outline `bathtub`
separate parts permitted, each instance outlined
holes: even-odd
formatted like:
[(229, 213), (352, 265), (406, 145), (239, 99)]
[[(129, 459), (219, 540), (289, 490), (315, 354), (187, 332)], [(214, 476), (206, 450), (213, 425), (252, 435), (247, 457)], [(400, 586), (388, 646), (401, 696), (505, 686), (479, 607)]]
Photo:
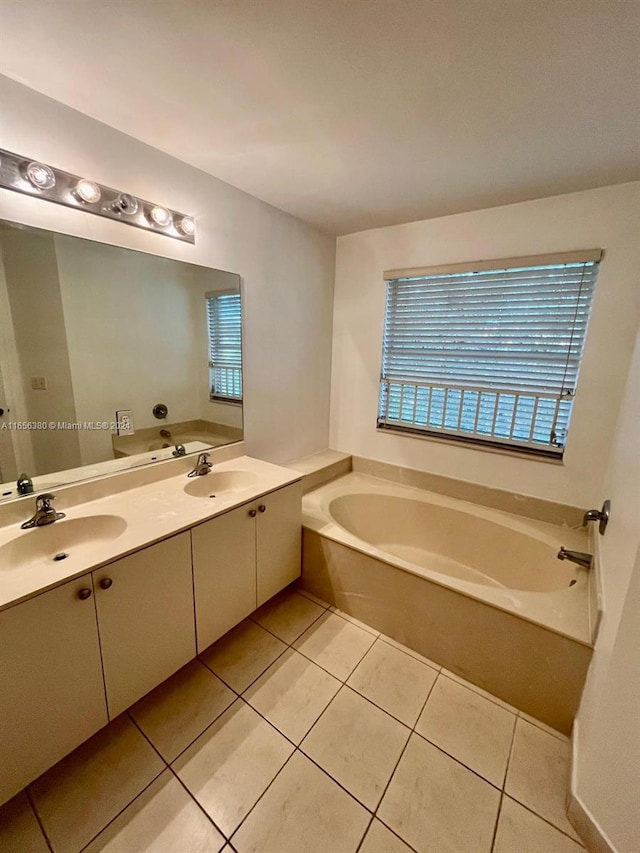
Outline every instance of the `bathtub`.
[(517, 515), (361, 473), (350, 473), (303, 496), (303, 586), (313, 593), (554, 727), (567, 732), (576, 709), (591, 653), (595, 629), (591, 572), (556, 557), (561, 545), (578, 551), (590, 551), (588, 532)]

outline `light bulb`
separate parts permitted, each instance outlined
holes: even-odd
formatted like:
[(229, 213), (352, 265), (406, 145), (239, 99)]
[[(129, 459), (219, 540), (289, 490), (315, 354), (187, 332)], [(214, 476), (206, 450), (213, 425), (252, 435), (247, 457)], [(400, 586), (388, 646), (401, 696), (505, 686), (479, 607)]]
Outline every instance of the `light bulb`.
[(194, 236), (196, 228), (194, 219), (188, 216), (184, 216), (176, 221), (176, 228), (182, 233), (186, 236)]
[(36, 188), (42, 190), (47, 190), (53, 188), (56, 182), (55, 175), (52, 169), (48, 166), (34, 161), (28, 164), (25, 170), (25, 175), (28, 181)]
[(101, 191), (99, 186), (94, 182), (84, 179), (78, 181), (73, 193), (83, 202), (90, 204), (94, 204), (98, 202), (101, 196)]
[(171, 223), (171, 215), (168, 210), (160, 206), (153, 206), (150, 211), (150, 217), (155, 224), (161, 227), (165, 227)]

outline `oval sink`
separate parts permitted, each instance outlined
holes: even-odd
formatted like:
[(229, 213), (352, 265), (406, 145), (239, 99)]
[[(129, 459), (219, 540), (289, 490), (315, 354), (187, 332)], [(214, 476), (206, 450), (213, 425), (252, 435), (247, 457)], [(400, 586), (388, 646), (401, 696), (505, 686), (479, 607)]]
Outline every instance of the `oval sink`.
[(211, 473), (191, 479), (184, 487), (185, 493), (195, 497), (214, 497), (224, 493), (242, 491), (255, 485), (258, 481), (257, 475), (251, 472), (240, 470), (230, 470)]
[(91, 551), (96, 545), (118, 538), (127, 529), (127, 523), (122, 517), (113, 515), (98, 515), (73, 519), (64, 519), (51, 524), (23, 531), (19, 536), (0, 547), (0, 570), (5, 571), (28, 567), (36, 564), (63, 561), (70, 557), (81, 557)]

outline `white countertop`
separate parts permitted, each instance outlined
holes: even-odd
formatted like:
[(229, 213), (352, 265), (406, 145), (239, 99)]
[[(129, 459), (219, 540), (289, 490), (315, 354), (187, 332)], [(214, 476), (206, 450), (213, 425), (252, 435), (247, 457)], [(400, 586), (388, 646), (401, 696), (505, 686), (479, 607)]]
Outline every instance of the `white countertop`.
[[(300, 480), (299, 472), (246, 456), (240, 456), (214, 465), (209, 475), (189, 479), (182, 468), (179, 474), (82, 503), (54, 507), (66, 511), (66, 518), (44, 527), (22, 530), (19, 522), (0, 527), (0, 548), (22, 537), (37, 537), (55, 529), (57, 546), (54, 553), (63, 547), (69, 557), (59, 562), (53, 562), (52, 553), (29, 565), (14, 568), (0, 550), (0, 610), (95, 569), (137, 550), (185, 530), (274, 490)], [(65, 525), (74, 520), (107, 515), (123, 518), (127, 526), (120, 535), (109, 540), (83, 542), (74, 556), (74, 544), (64, 545)], [(216, 472), (243, 471), (256, 476), (251, 484), (235, 490), (217, 490), (215, 497), (196, 497), (185, 493), (185, 486), (200, 481), (214, 483)], [(35, 503), (23, 499), (20, 503), (26, 521), (34, 511)]]

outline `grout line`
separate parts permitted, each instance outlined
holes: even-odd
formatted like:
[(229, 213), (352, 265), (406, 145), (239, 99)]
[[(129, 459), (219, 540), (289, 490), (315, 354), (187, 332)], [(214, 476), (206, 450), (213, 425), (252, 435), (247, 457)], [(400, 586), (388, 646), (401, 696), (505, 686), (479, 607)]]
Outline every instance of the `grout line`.
[(49, 850), (53, 852), (54, 848), (46, 832), (43, 824), (38, 813), (29, 790), (30, 785), (27, 785), (24, 790), (26, 798), (39, 826)]
[[(178, 782), (185, 791), (189, 797), (196, 805), (214, 827), (220, 834), (225, 841), (225, 845), (228, 842), (228, 837), (217, 824), (187, 787), (185, 784), (171, 766), (169, 766), (169, 770), (172, 775)], [(224, 843), (222, 849), (225, 847)]]
[(471, 767), (466, 764), (461, 760), (450, 753), (442, 747), (430, 740), (419, 732), (414, 729), (413, 733), (424, 741), (429, 744), (467, 770), (499, 792), (502, 792), (502, 788), (489, 780)]
[(355, 853), (359, 853), (366, 837), (372, 824), (375, 819), (374, 815), (372, 815), (370, 820), (360, 841), (356, 849)]
[(298, 594), (301, 595), (319, 606), (323, 607), (326, 611), (330, 609), (331, 605), (324, 602), (320, 599), (316, 597), (311, 598), (312, 594), (303, 589), (299, 587), (294, 587), (294, 591)]
[(294, 749), (291, 754), (284, 763), (247, 813), (242, 819), (231, 835), (229, 839), (230, 842), (250, 816), (264, 797), (275, 781), (280, 775), (296, 753), (297, 749), (294, 744)]
[(127, 808), (131, 805), (150, 787), (154, 784), (161, 775), (169, 769), (166, 765), (154, 778), (150, 781), (121, 809), (103, 826), (101, 828), (80, 850), (81, 853), (91, 844), (97, 839), (99, 835), (103, 832), (120, 817)]
[(501, 791), (500, 794), (499, 806), (496, 815), (493, 831), (490, 850), (493, 853), (494, 850), (498, 827), (500, 819), (504, 797), (505, 796), (503, 791)]
[(504, 791), (504, 796), (512, 800), (522, 807), (531, 814), (539, 819), (568, 839), (586, 850), (581, 840), (578, 841), (573, 837), (553, 823), (549, 819), (535, 811), (532, 807), (522, 802), (514, 795)]
[(238, 696), (242, 696), (260, 677), (278, 660), (283, 656), (289, 647), (285, 643), (285, 648), (271, 661), (264, 668), (247, 686), (243, 688), (241, 693), (226, 681), (224, 679), (220, 674), (215, 672), (210, 665), (203, 660), (201, 662), (209, 671)]

